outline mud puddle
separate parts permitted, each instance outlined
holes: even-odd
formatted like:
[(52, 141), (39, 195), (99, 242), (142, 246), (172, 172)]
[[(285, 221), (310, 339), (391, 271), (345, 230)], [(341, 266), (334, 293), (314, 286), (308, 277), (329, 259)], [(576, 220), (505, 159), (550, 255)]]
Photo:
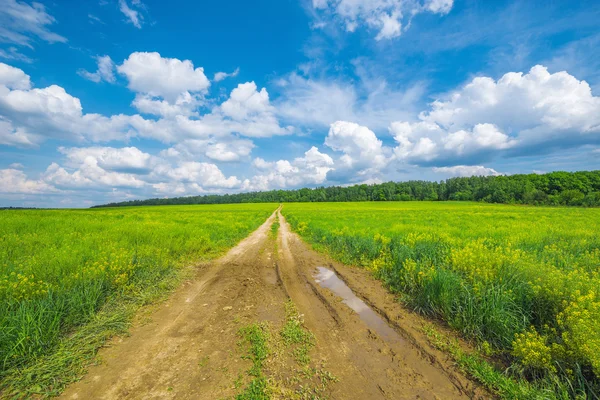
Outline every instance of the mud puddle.
[(356, 312), (362, 321), (371, 329), (386, 341), (402, 344), (406, 344), (406, 341), (393, 329), (374, 311), (362, 300), (356, 296), (348, 286), (331, 270), (325, 267), (318, 266), (314, 275), (316, 282), (322, 287), (328, 289), (341, 298), (343, 303)]

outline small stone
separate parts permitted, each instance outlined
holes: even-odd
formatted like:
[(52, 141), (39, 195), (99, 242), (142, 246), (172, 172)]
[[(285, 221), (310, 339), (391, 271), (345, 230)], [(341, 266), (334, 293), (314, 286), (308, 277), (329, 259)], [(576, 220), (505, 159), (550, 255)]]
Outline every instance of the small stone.
[(227, 311), (232, 310), (233, 307), (231, 306), (225, 306), (227, 307), (223, 307), (223, 311)]

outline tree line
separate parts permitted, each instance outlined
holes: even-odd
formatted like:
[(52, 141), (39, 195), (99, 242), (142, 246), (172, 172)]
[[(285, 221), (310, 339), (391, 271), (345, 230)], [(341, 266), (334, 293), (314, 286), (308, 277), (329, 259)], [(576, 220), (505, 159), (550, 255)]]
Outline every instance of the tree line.
[(416, 180), (401, 182), (389, 182), (378, 184), (361, 184), (345, 187), (338, 186), (240, 193), (236, 194), (210, 195), (137, 200), (94, 206), (103, 207), (158, 205), (252, 203), (271, 202), (279, 203), (286, 202), (336, 202), (369, 201), (475, 201), (491, 203), (582, 206), (587, 207), (600, 206), (600, 171), (566, 172), (558, 171), (544, 174), (526, 174), (490, 176), (456, 177), (438, 182)]

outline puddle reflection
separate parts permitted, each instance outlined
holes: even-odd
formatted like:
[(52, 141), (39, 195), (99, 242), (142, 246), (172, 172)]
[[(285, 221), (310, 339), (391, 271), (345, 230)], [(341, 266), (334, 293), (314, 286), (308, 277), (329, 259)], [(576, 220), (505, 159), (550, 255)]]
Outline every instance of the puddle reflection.
[(405, 343), (404, 339), (394, 330), (374, 311), (363, 301), (355, 295), (349, 287), (331, 270), (325, 267), (317, 266), (317, 272), (314, 276), (316, 281), (320, 286), (328, 289), (341, 298), (346, 305), (356, 312), (366, 325), (374, 331), (383, 339), (387, 341), (400, 342)]

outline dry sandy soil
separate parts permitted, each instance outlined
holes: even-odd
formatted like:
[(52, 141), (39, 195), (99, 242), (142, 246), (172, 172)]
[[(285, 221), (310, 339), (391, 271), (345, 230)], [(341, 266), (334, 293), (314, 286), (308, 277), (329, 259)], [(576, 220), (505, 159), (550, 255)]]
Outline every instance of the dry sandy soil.
[[(65, 391), (62, 397), (68, 399), (231, 399), (244, 390), (251, 378), (247, 373), (253, 362), (247, 358), (248, 348), (239, 335), (240, 328), (259, 322), (268, 327), (272, 338), (272, 350), (264, 366), (273, 398), (382, 399), (436, 399), (489, 398), (487, 394), (458, 372), (444, 354), (430, 347), (420, 328), (425, 321), (406, 310), (366, 271), (338, 264), (313, 251), (292, 232), (280, 212), (276, 211), (262, 226), (217, 261), (198, 268), (195, 278), (187, 282), (165, 302), (155, 308), (144, 323), (138, 323), (128, 337), (118, 339), (100, 351), (100, 363), (90, 367), (87, 375)], [(310, 350), (310, 364), (304, 367), (296, 363), (293, 356), (278, 339), (287, 318), (285, 304), (291, 300), (303, 318), (304, 327), (314, 336), (314, 345)], [(334, 272), (357, 296), (370, 306), (369, 313), (356, 313), (335, 293), (319, 284), (315, 269), (322, 265)], [(277, 237), (270, 232), (273, 221), (280, 221)]]

